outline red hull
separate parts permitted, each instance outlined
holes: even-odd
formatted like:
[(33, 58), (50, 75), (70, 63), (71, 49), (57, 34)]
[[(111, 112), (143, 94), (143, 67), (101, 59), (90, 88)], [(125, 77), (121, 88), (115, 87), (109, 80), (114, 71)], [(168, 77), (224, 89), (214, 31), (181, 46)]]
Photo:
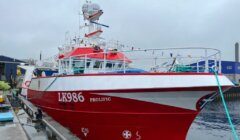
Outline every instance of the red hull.
[[(120, 140), (124, 139), (123, 134), (124, 130), (127, 130), (131, 132), (131, 139), (144, 139), (151, 140), (155, 139), (172, 140), (184, 140), (186, 137), (189, 128), (192, 122), (196, 116), (197, 112), (177, 114), (132, 114), (105, 114), (77, 112), (69, 112), (62, 110), (55, 110), (44, 108), (42, 109), (45, 111), (55, 119), (68, 128), (79, 137), (82, 139), (95, 140), (99, 139), (110, 140)], [(82, 131), (83, 128), (88, 128), (89, 132), (86, 137)]]
[(32, 90), (28, 90), (28, 96), (29, 100), (40, 107), (57, 121), (61, 123), (64, 126), (68, 128), (79, 137), (82, 139), (94, 140), (99, 139), (109, 140), (116, 139), (150, 139), (148, 140), (156, 139), (185, 140), (189, 127), (199, 112), (199, 110), (195, 111), (171, 106), (158, 104), (115, 97), (111, 97), (111, 102), (107, 102), (89, 103), (91, 97), (97, 98), (106, 97), (108, 96), (95, 95), (88, 92), (84, 92), (81, 94), (85, 97), (85, 102), (77, 103), (64, 103), (58, 101), (58, 92), (41, 92)]

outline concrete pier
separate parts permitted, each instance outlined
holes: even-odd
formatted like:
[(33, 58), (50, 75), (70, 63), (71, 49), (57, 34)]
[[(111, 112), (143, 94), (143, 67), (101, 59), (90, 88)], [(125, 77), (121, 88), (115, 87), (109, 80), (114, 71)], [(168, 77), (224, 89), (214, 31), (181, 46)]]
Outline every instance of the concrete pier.
[[(225, 91), (223, 95), (224, 95), (225, 100), (229, 101), (228, 100), (232, 101), (235, 100), (239, 100), (240, 98), (240, 87), (238, 86), (234, 87), (233, 87), (227, 91)], [(219, 102), (217, 101), (221, 102), (221, 98), (220, 95), (221, 94), (217, 95), (215, 101), (216, 101)]]
[[(13, 122), (1, 122), (0, 125), (0, 139), (3, 140), (27, 140), (29, 139), (24, 130), (21, 124), (20, 123), (19, 119), (17, 117), (12, 108), (11, 109), (11, 110), (13, 114), (14, 118)], [(6, 97), (6, 104), (9, 104), (10, 105), (9, 101), (8, 101)]]
[(0, 134), (1, 140), (28, 140), (28, 138), (20, 123), (16, 122), (13, 123), (4, 125), (5, 126), (0, 126)]
[[(49, 116), (47, 114), (43, 113), (43, 119), (41, 121), (44, 125), (49, 131), (50, 135), (51, 138), (52, 136), (52, 139), (69, 140), (79, 140), (79, 138), (77, 137), (66, 128), (64, 127), (60, 124), (54, 120)], [(23, 97), (21, 96), (19, 96), (20, 102), (21, 100), (21, 106), (22, 104), (23, 108), (28, 114), (30, 116), (33, 118), (34, 118), (35, 114), (37, 111), (37, 107), (35, 106), (30, 102)]]
[[(74, 135), (70, 130), (64, 127), (49, 116), (45, 113), (43, 111), (43, 118), (36, 121), (36, 117), (37, 107), (23, 97), (22, 96), (14, 97), (12, 93), (8, 92), (6, 100), (6, 104), (12, 105), (11, 106), (11, 112), (12, 110), (14, 116), (14, 120), (11, 122), (0, 122), (0, 140), (27, 140), (32, 139), (32, 133), (34, 132), (29, 132), (28, 133), (29, 129), (25, 129), (27, 125), (28, 126), (35, 131), (38, 132), (42, 131), (42, 133), (38, 136), (42, 137), (45, 136), (44, 140), (45, 139), (58, 140), (79, 140), (79, 138)], [(19, 110), (15, 115), (14, 108), (18, 110), (19, 109), (16, 108), (22, 108), (21, 111), (22, 113), (19, 114)], [(22, 114), (26, 114), (25, 115), (24, 117), (26, 121), (23, 121)]]

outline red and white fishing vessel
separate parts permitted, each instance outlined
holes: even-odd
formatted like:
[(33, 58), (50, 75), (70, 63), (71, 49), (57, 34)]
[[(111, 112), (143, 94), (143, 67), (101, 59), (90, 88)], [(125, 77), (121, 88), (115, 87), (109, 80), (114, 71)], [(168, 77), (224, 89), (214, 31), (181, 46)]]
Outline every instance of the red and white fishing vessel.
[[(180, 140), (186, 139), (187, 133), (193, 121), (209, 98), (217, 94), (218, 89), (216, 80), (213, 74), (209, 72), (210, 66), (216, 70), (218, 69), (220, 83), (224, 91), (234, 85), (221, 72), (220, 52), (218, 50), (193, 48), (193, 52), (189, 48), (177, 49), (152, 49), (144, 50), (132, 48), (130, 51), (121, 51), (117, 48), (104, 42), (100, 37), (102, 31), (101, 27), (108, 27), (98, 22), (98, 21), (103, 12), (98, 5), (89, 2), (83, 5), (82, 9), (84, 17), (87, 23), (85, 25), (89, 30), (82, 39), (75, 38), (73, 43), (60, 49), (58, 64), (58, 73), (48, 76), (39, 76), (31, 79), (28, 89), (27, 98), (64, 126), (68, 128), (81, 139), (96, 140), (96, 139), (113, 140), (121, 139), (132, 140), (148, 139), (149, 140), (157, 139)], [(201, 50), (204, 55), (200, 56)], [(190, 62), (185, 60), (190, 58)], [(179, 53), (183, 50), (183, 54)]]

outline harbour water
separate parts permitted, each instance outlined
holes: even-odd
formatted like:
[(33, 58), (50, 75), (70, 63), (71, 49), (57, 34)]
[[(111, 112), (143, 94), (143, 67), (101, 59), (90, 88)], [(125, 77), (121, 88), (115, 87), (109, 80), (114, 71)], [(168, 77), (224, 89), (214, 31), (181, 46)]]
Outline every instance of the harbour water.
[[(195, 120), (190, 129), (188, 133), (188, 140), (204, 140), (202, 139), (211, 140), (234, 140), (230, 126), (221, 100), (222, 99), (218, 99), (206, 105), (205, 107), (198, 116)], [(240, 97), (232, 97), (230, 98), (226, 98), (227, 105), (231, 116), (239, 137), (240, 137)]]

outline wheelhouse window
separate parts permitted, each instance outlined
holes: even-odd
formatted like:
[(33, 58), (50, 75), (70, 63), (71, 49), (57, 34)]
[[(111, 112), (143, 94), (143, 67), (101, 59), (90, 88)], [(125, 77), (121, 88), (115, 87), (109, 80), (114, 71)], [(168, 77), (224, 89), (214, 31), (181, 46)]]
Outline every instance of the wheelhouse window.
[(85, 63), (84, 60), (76, 60), (78, 61), (75, 60), (73, 64), (74, 67), (79, 67), (84, 68)]
[(113, 66), (113, 64), (109, 62), (107, 63), (106, 64), (106, 68), (112, 68)]
[(86, 67), (89, 68), (91, 63), (92, 62), (88, 61), (86, 63)]
[(122, 63), (119, 63), (118, 66), (118, 68), (121, 68), (122, 67)]
[(100, 61), (95, 61), (93, 68), (101, 68), (102, 66), (102, 62)]

